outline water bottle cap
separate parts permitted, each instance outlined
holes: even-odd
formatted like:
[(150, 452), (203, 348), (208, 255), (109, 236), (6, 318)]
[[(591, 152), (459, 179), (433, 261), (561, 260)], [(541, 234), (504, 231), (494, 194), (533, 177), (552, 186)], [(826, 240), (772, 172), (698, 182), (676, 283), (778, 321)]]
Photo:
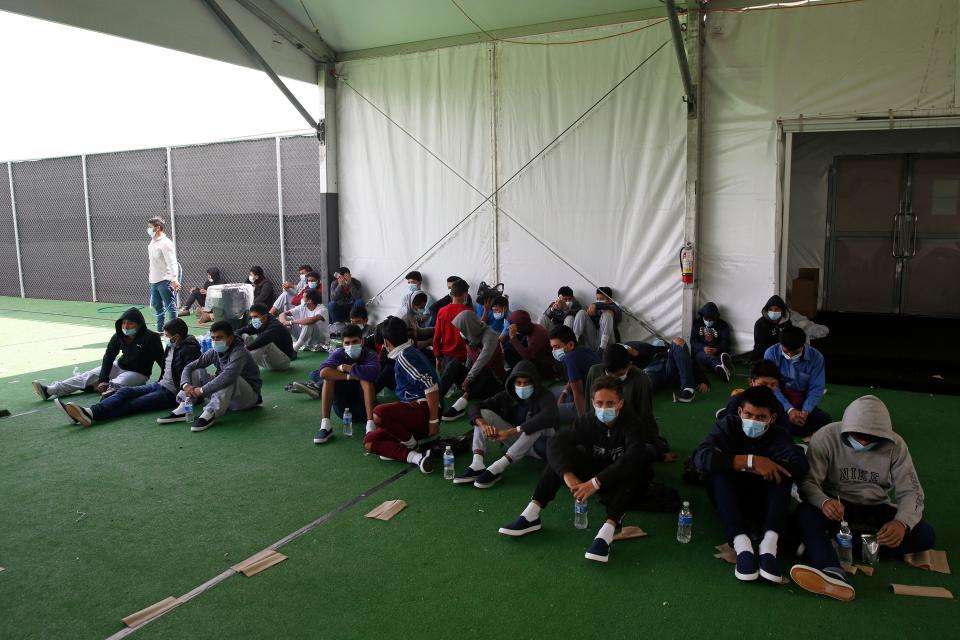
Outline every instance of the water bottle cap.
[(689, 501), (683, 501), (683, 503), (682, 504), (684, 508), (689, 508), (690, 505)]
[(841, 527), (848, 527), (848, 522), (844, 520), (841, 520)]

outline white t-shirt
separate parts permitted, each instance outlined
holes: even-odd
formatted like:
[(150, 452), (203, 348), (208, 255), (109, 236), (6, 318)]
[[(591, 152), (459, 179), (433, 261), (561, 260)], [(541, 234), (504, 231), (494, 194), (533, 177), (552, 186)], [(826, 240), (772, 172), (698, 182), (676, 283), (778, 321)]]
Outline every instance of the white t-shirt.
[(290, 315), (293, 320), (303, 320), (319, 316), (327, 320), (326, 307), (320, 303), (316, 305), (315, 309), (311, 311), (305, 303), (294, 307), (290, 311)]
[(177, 279), (177, 260), (173, 242), (165, 233), (161, 232), (159, 239), (152, 239), (148, 245), (149, 269), (149, 280), (151, 284), (166, 280), (172, 281)]

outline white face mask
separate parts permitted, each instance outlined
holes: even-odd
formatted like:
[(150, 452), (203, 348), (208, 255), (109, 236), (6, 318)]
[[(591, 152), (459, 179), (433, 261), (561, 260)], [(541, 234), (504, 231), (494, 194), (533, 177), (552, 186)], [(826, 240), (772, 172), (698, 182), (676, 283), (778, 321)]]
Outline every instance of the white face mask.
[(155, 236), (155, 229), (152, 227), (148, 227), (148, 235), (152, 237)]
[(256, 281), (256, 277), (254, 275), (250, 275), (249, 277), (248, 275), (248, 280), (250, 283), (254, 283)]

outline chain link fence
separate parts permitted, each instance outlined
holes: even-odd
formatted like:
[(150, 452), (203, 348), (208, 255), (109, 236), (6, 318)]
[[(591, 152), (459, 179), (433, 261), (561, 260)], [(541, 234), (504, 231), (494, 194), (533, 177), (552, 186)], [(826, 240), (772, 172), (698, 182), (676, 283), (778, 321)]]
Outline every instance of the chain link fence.
[(279, 293), (284, 275), (293, 276), (301, 263), (320, 267), (325, 259), (321, 208), (323, 199), (320, 176), (324, 150), (315, 136), (292, 136), (111, 153), (0, 164), (3, 181), (0, 188), (0, 295), (21, 296), (21, 276), (25, 297), (139, 304), (148, 303), (147, 219), (158, 215), (167, 219), (167, 233), (174, 239), (186, 289), (204, 284), (208, 267), (218, 267), (229, 282), (245, 282), (251, 266), (260, 265)]

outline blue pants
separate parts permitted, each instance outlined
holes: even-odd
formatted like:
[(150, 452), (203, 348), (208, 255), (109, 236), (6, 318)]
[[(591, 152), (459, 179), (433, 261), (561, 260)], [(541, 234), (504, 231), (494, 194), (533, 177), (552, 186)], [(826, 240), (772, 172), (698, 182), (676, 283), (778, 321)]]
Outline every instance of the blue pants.
[[(354, 420), (366, 422), (367, 418), (362, 388), (359, 382), (354, 380), (335, 381), (334, 392), (333, 411), (341, 420), (344, 409), (350, 408)], [(309, 378), (318, 385), (322, 386), (325, 382), (320, 376), (320, 370), (316, 369), (309, 374)]]
[(167, 317), (171, 320), (176, 317), (175, 299), (171, 289), (169, 279), (155, 283), (151, 283), (151, 289), (150, 304), (153, 308), (156, 314), (157, 322), (157, 333), (162, 332)]
[(811, 435), (824, 426), (834, 421), (829, 414), (818, 408), (814, 408), (808, 415), (806, 422), (803, 426), (799, 426), (786, 422), (792, 434), (796, 437), (803, 438)]
[(762, 527), (760, 533), (770, 530), (779, 534), (783, 532), (789, 508), (792, 482), (788, 479), (778, 483), (768, 482), (758, 475), (732, 471), (711, 473), (707, 478), (707, 492), (721, 519), (727, 539), (730, 544), (737, 535), (744, 534), (749, 535), (748, 524), (760, 523)]
[(134, 414), (175, 408), (177, 404), (176, 395), (158, 383), (151, 383), (146, 385), (131, 387), (121, 387), (114, 393), (91, 407), (89, 407), (95, 421), (117, 418)]
[[(826, 518), (821, 510), (807, 503), (802, 503), (796, 510), (794, 517), (799, 528), (810, 564), (817, 569), (838, 568), (840, 564), (836, 551), (831, 542), (839, 527), (839, 523)], [(854, 539), (854, 559), (858, 558), (861, 544), (859, 533), (875, 533), (884, 524), (895, 518), (897, 510), (893, 505), (860, 505), (844, 501), (845, 516), (855, 534)], [(905, 554), (931, 549), (935, 542), (935, 532), (931, 525), (921, 520), (916, 526), (907, 533), (899, 546), (895, 548), (881, 547), (881, 554), (901, 557)]]
[(333, 324), (338, 322), (349, 323), (351, 312), (355, 309), (365, 306), (365, 300), (357, 300), (351, 303), (347, 302), (330, 301), (329, 306), (329, 323)]
[(722, 364), (720, 356), (715, 356), (709, 355), (702, 351), (698, 351), (694, 356), (697, 362), (706, 367), (712, 371)]
[(686, 346), (682, 347), (671, 343), (667, 351), (656, 355), (644, 371), (650, 380), (654, 391), (665, 388), (693, 389), (697, 386), (695, 380), (692, 361)]

